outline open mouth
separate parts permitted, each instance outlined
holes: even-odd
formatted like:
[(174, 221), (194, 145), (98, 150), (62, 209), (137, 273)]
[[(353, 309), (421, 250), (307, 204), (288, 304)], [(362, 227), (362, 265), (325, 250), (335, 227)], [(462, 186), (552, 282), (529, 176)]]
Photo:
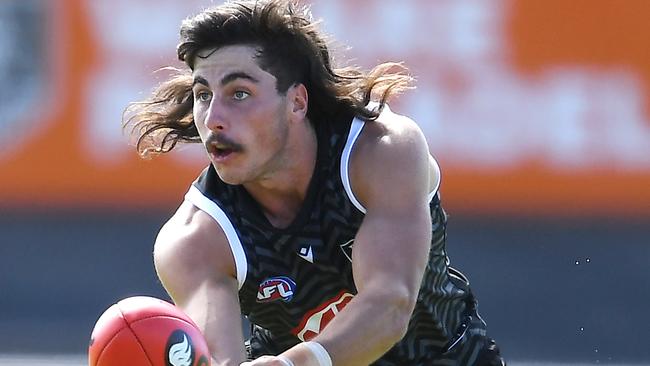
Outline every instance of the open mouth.
[(243, 151), (242, 146), (236, 143), (230, 139), (222, 135), (214, 135), (207, 138), (205, 144), (206, 149), (209, 155), (213, 161), (220, 162), (224, 162), (228, 158), (229, 158), (236, 153)]
[(214, 148), (212, 152), (210, 153), (214, 156), (218, 158), (224, 158), (228, 156), (235, 151), (231, 148)]
[(230, 156), (236, 152), (240, 150), (237, 146), (224, 144), (208, 144), (207, 147), (208, 154), (210, 155), (213, 160), (222, 161)]

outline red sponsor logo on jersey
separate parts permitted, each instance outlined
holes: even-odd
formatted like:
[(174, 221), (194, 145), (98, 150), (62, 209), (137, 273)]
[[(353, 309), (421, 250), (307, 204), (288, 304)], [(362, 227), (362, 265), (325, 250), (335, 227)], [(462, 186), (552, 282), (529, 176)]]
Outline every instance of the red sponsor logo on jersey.
[(274, 301), (280, 299), (284, 301), (290, 301), (293, 297), (296, 287), (296, 283), (290, 278), (283, 276), (269, 278), (263, 281), (258, 288), (257, 301), (261, 303)]
[(299, 325), (291, 331), (291, 332), (303, 341), (309, 341), (320, 333), (327, 325), (347, 304), (355, 296), (350, 293), (344, 291), (322, 304), (315, 309), (305, 314)]

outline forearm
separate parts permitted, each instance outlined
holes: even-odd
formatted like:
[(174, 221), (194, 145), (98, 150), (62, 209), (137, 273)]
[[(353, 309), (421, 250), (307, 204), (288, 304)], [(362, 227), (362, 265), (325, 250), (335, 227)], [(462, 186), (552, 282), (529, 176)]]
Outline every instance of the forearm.
[(192, 295), (183, 301), (177, 301), (178, 305), (192, 318), (203, 334), (210, 350), (212, 358), (211, 366), (225, 366), (238, 365), (245, 360), (244, 341), (241, 320), (237, 298), (232, 296), (227, 296), (228, 292), (236, 290), (237, 286), (233, 279), (227, 278), (220, 281), (205, 281)]
[[(407, 296), (384, 295), (367, 293), (357, 295), (327, 326), (314, 340), (324, 346), (330, 355), (334, 365), (368, 365), (383, 355), (398, 341), (402, 338), (406, 330), (413, 306)], [(303, 346), (299, 345), (285, 352), (286, 356), (293, 360), (296, 366), (311, 365), (313, 360)]]

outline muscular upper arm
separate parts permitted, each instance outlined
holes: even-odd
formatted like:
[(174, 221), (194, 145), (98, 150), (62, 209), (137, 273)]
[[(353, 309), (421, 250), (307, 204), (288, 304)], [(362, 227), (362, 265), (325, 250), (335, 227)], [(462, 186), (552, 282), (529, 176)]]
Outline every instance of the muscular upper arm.
[(238, 283), (236, 279), (234, 260), (224, 233), (218, 225), (205, 213), (185, 202), (161, 230), (156, 240), (154, 251), (154, 261), (157, 273), (163, 285), (176, 304), (194, 320), (202, 331), (207, 341), (214, 360), (212, 364), (237, 364), (244, 358), (243, 349), (243, 337), (241, 331), (241, 319), (238, 298)]
[(353, 268), (355, 281), (360, 293), (366, 290), (377, 292), (389, 291), (413, 304), (417, 295), (428, 257), (431, 231), (431, 221), (427, 198), (437, 178), (432, 175), (430, 157), (426, 141), (421, 131), (413, 121), (403, 117), (386, 121), (367, 122), (353, 151), (351, 167), (351, 183), (356, 196), (366, 209), (366, 215), (355, 239), (353, 250)]

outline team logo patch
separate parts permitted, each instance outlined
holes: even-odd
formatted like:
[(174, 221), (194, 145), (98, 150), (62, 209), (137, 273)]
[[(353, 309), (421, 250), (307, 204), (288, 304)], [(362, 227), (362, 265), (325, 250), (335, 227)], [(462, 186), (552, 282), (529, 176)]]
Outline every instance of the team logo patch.
[(292, 333), (298, 337), (302, 341), (309, 341), (319, 334), (327, 325), (350, 301), (355, 296), (347, 292), (341, 292), (340, 294), (320, 305), (316, 308), (304, 315), (302, 320), (298, 326), (292, 330)]
[(287, 302), (291, 300), (295, 292), (296, 284), (291, 278), (284, 276), (279, 276), (275, 277), (272, 277), (265, 280), (259, 286), (257, 297), (257, 302), (262, 303), (280, 300)]
[(350, 262), (352, 261), (352, 252), (354, 241), (354, 239), (352, 239), (347, 242), (340, 245), (340, 247), (343, 253)]
[(168, 339), (166, 349), (166, 366), (193, 366), (195, 354), (191, 339), (183, 330), (177, 330), (172, 333)]

